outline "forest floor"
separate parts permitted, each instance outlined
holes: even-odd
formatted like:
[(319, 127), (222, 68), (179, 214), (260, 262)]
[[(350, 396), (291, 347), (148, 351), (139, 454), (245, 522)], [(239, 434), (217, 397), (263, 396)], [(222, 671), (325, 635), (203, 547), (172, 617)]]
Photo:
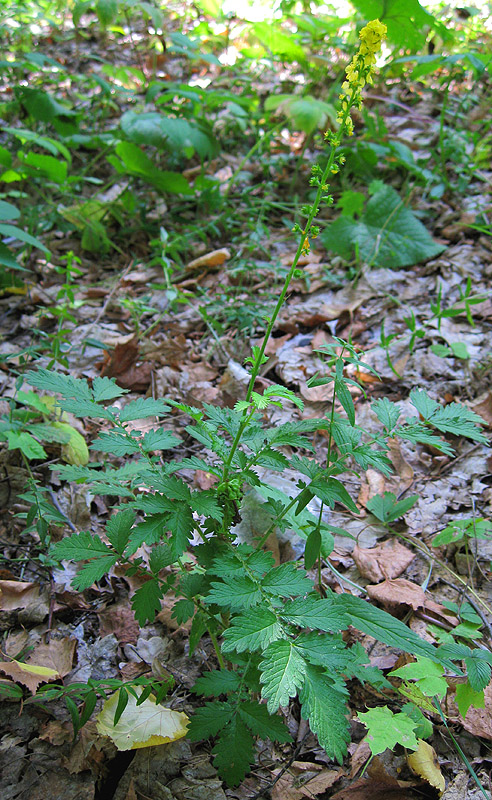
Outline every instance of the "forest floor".
[[(269, 158), (253, 156), (242, 164), (245, 152), (220, 154), (206, 164), (206, 172), (222, 181), (224, 193), (236, 168), (242, 171), (222, 210), (190, 205), (179, 221), (185, 239), (187, 213), (191, 230), (169, 286), (163, 280), (163, 264), (149, 265), (147, 241), (136, 225), (118, 251), (101, 256), (82, 251), (76, 231), (50, 233), (51, 262), (37, 261), (25, 294), (6, 294), (0, 298), (0, 351), (11, 356), (56, 332), (59, 320), (48, 312), (58, 306), (62, 279), (53, 266), (70, 250), (81, 258), (70, 304), (68, 370), (76, 377), (112, 376), (134, 396), (166, 397), (199, 407), (203, 402), (231, 407), (243, 397), (248, 378), (242, 362), (262, 336), (262, 322), (297, 246), (284, 223), (294, 192), (302, 198), (309, 179), (310, 145), (298, 162), (302, 136), (284, 129), (272, 139)], [(260, 385), (281, 384), (300, 393), (305, 405), (300, 418), (320, 417), (331, 410), (330, 387), (307, 388), (308, 379), (324, 368), (318, 350), (336, 335), (355, 344), (379, 376), (363, 373), (363, 389), (353, 392), (358, 423), (370, 431), (376, 427), (369, 402), (387, 396), (409, 414), (409, 392), (419, 386), (440, 403), (463, 402), (492, 426), (492, 239), (483, 222), (492, 214), (492, 172), (487, 165), (460, 176), (450, 163), (446, 190), (438, 199), (414, 188), (407, 203), (443, 251), (423, 264), (393, 269), (346, 262), (317, 243), (301, 263), (304, 277), (295, 280), (267, 351), (270, 358)], [(362, 726), (354, 720), (349, 756), (341, 767), (328, 759), (294, 707), (286, 715), (295, 745), (261, 745), (255, 767), (239, 788), (227, 789), (216, 776), (208, 742), (196, 745), (186, 741), (121, 753), (88, 722), (74, 744), (69, 714), (63, 702), (19, 705), (6, 699), (0, 706), (2, 800), (144, 800), (230, 800), (326, 798), (341, 800), (433, 798), (437, 790), (407, 769), (404, 752), (391, 751), (373, 760), (364, 778), (359, 774), (369, 755)], [(491, 537), (433, 549), (432, 538), (455, 520), (489, 519), (492, 499), (492, 458), (484, 445), (456, 438), (453, 458), (425, 447), (393, 442), (390, 455), (396, 471), (388, 478), (371, 469), (346, 476), (346, 484), (361, 513), (357, 516), (336, 509), (328, 520), (354, 537), (338, 537), (330, 560), (345, 587), (350, 580), (432, 642), (468, 615), (483, 646), (492, 647)], [(131, 611), (132, 580), (114, 574), (81, 594), (72, 589), (73, 566), (47, 570), (38, 559), (38, 542), (15, 514), (27, 510), (22, 496), (28, 474), (17, 450), (0, 450), (2, 515), (0, 529), (4, 566), (0, 573), (0, 621), (4, 660), (30, 648), (52, 663), (66, 683), (170, 672), (176, 678), (171, 707), (191, 713), (198, 702), (188, 691), (199, 674), (214, 665), (214, 654), (206, 636), (189, 658), (187, 625), (179, 626), (171, 616), (174, 598), (166, 597), (155, 622), (140, 629)], [(367, 104), (385, 123), (384, 141), (400, 142), (420, 160), (435, 146), (440, 134), (439, 90), (417, 93), (414, 87), (396, 81), (372, 88)], [(48, 463), (30, 465), (36, 478), (48, 488), (54, 506), (69, 519), (72, 530), (101, 531), (116, 498), (92, 495), (87, 486), (62, 482), (49, 467), (60, 455), (52, 444)], [(449, 727), (488, 791), (492, 764), (492, 691), (486, 690), (485, 709), (470, 709), (464, 721), (448, 698)], [(453, 747), (447, 728), (436, 719), (432, 744), (447, 785), (444, 800), (482, 796)], [(133, 63), (132, 42), (95, 39), (84, 43), (61, 39), (56, 44), (56, 58), (76, 61), (77, 71), (97, 68), (83, 56), (87, 50), (126, 65)], [(390, 530), (367, 512), (368, 500), (387, 491), (399, 498), (417, 494), (416, 503)], [(264, 527), (259, 499), (252, 492), (244, 502), (237, 534), (245, 538)], [(401, 665), (401, 654), (360, 635), (373, 664), (385, 670)], [(173, 228), (173, 201), (148, 188), (147, 201), (160, 225)], [(288, 532), (273, 545), (278, 563), (302, 554), (299, 540)], [(20, 357), (2, 364), (2, 404), (14, 394)], [(161, 79), (188, 80), (182, 59), (170, 56), (159, 65)], [(348, 706), (360, 712), (378, 700), (355, 682)], [(382, 165), (377, 177), (401, 191), (406, 173)], [(482, 123), (479, 100), (475, 116), (456, 115), (456, 123), (465, 133)], [(276, 91), (274, 72), (253, 77), (263, 97)], [(293, 470), (270, 479), (287, 492), (299, 478)], [(95, 423), (70, 420), (89, 443), (97, 432)], [(201, 64), (196, 78), (218, 80), (216, 68)], [(194, 476), (198, 487), (207, 489), (211, 477), (205, 471)], [(470, 89), (465, 81), (452, 87), (457, 101)], [(183, 457), (195, 453), (193, 440), (183, 440)], [(38, 52), (54, 55), (48, 40), (38, 43)], [(293, 411), (278, 409), (272, 421), (286, 420)], [(47, 367), (52, 353), (42, 353), (36, 364)], [(325, 221), (339, 216), (336, 208), (322, 212)], [(337, 586), (333, 572), (323, 570), (328, 585)], [(418, 333), (414, 340), (408, 323), (413, 316)]]

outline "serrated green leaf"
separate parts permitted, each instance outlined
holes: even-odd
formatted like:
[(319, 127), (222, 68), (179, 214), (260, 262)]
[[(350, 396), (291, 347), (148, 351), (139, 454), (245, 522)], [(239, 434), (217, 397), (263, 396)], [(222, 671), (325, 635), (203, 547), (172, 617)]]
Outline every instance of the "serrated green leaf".
[(188, 735), (191, 741), (199, 741), (216, 735), (221, 730), (225, 728), (230, 721), (234, 713), (234, 710), (230, 703), (215, 701), (206, 703), (203, 707), (199, 708), (190, 719), (188, 731)]
[(161, 608), (161, 601), (163, 597), (163, 592), (159, 582), (155, 579), (151, 579), (138, 588), (132, 598), (132, 607), (137, 621), (142, 627), (147, 622), (153, 622), (156, 614)]
[(90, 587), (108, 573), (111, 568), (116, 564), (117, 556), (105, 555), (92, 560), (88, 563), (83, 565), (78, 571), (72, 582), (72, 586), (80, 592)]
[(384, 496), (376, 495), (369, 500), (366, 505), (367, 509), (382, 522), (386, 524), (393, 522), (400, 518), (412, 508), (418, 500), (418, 495), (413, 495), (401, 501), (397, 501), (393, 492), (385, 492)]
[(36, 371), (29, 371), (26, 375), (27, 382), (31, 385), (44, 390), (58, 393), (67, 398), (71, 398), (82, 401), (93, 401), (92, 393), (86, 381), (82, 379), (78, 379), (53, 371), (45, 369), (39, 369)]
[(246, 650), (253, 651), (266, 648), (267, 645), (281, 637), (283, 633), (283, 629), (275, 614), (265, 608), (259, 608), (248, 612), (244, 612), (233, 619), (231, 625), (224, 633), (224, 640), (222, 647), (222, 652), (230, 652), (235, 650), (240, 653)]
[(264, 739), (268, 738), (273, 741), (280, 742), (286, 742), (293, 741), (284, 722), (276, 715), (270, 715), (266, 705), (257, 703), (251, 700), (242, 701), (238, 709), (240, 717), (254, 735)]
[(395, 714), (386, 706), (372, 708), (366, 713), (358, 713), (357, 717), (369, 730), (366, 738), (373, 755), (377, 755), (388, 749), (393, 750), (396, 744), (400, 744), (408, 749), (417, 750), (419, 745), (415, 735), (417, 723), (404, 713)]
[(348, 725), (345, 695), (341, 690), (333, 685), (321, 668), (307, 664), (304, 684), (299, 695), (302, 717), (309, 721), (310, 728), (317, 736), (320, 744), (329, 756), (341, 763), (347, 751), (347, 744), (350, 739), (350, 733)]
[(491, 676), (491, 666), (487, 661), (474, 658), (473, 652), (471, 657), (465, 659), (465, 663), (467, 671), (467, 675), (469, 683), (474, 692), (480, 692), (489, 684)]
[(212, 751), (214, 755), (214, 763), (219, 775), (230, 787), (238, 785), (244, 778), (253, 760), (254, 746), (253, 737), (244, 723), (239, 716), (235, 715), (226, 727), (220, 732), (218, 740)]
[(269, 712), (273, 713), (278, 710), (279, 706), (287, 706), (291, 697), (295, 696), (298, 690), (303, 684), (306, 664), (301, 654), (296, 650), (292, 641), (284, 640), (272, 642), (263, 653), (263, 659), (260, 665), (262, 689), (262, 696), (268, 700), (267, 707)]
[(191, 599), (181, 598), (173, 605), (172, 616), (180, 626), (185, 623), (195, 614), (195, 605)]
[(189, 500), (190, 506), (194, 512), (201, 515), (211, 517), (220, 522), (223, 517), (223, 511), (219, 505), (213, 492), (209, 491), (193, 491), (190, 496)]
[(220, 606), (224, 606), (232, 611), (239, 611), (250, 608), (257, 605), (263, 599), (258, 585), (246, 576), (237, 576), (229, 579), (224, 577), (223, 582), (212, 582), (210, 590), (204, 599), (207, 604), (216, 604)]
[(101, 557), (111, 554), (111, 550), (99, 537), (88, 532), (82, 532), (80, 533), (71, 535), (52, 545), (50, 552), (52, 556), (58, 560), (69, 560), (78, 561)]
[(112, 454), (116, 456), (124, 456), (140, 452), (138, 441), (129, 436), (124, 435), (113, 431), (109, 432), (103, 432), (92, 442), (89, 449)]
[(457, 684), (456, 689), (456, 701), (459, 712), (464, 719), (470, 707), (471, 706), (478, 709), (486, 707), (485, 706), (484, 690), (475, 691), (468, 682), (461, 684)]
[(263, 590), (274, 595), (282, 597), (290, 597), (296, 595), (303, 595), (313, 590), (313, 583), (303, 570), (299, 568), (293, 563), (285, 563), (270, 570), (263, 578), (261, 582)]
[(447, 682), (444, 676), (444, 668), (440, 665), (429, 659), (424, 657), (417, 657), (417, 661), (403, 665), (404, 666), (392, 671), (389, 675), (395, 675), (406, 681), (414, 680), (422, 693), (429, 697), (437, 696), (441, 698), (445, 696), (448, 688)]
[(240, 685), (240, 673), (229, 670), (222, 669), (220, 670), (212, 670), (206, 673), (197, 679), (192, 689), (195, 694), (209, 696), (218, 697), (223, 694), (237, 691)]
[(116, 380), (114, 378), (102, 377), (95, 377), (92, 385), (94, 400), (98, 403), (120, 397), (125, 394), (127, 394), (129, 390), (121, 388), (116, 384)]
[(128, 542), (131, 530), (135, 522), (136, 516), (135, 512), (131, 509), (124, 509), (113, 516), (106, 524), (106, 534), (108, 539), (118, 553), (122, 554)]
[(300, 627), (307, 627), (323, 631), (336, 632), (346, 627), (351, 623), (350, 619), (330, 597), (322, 598), (317, 595), (311, 595), (306, 598), (299, 598), (284, 604), (280, 612), (282, 618)]
[(142, 450), (146, 453), (158, 450), (165, 450), (170, 449), (178, 445), (182, 441), (179, 437), (175, 436), (172, 432), (160, 429), (161, 430), (152, 430), (147, 432), (141, 441)]
[(169, 544), (165, 543), (153, 548), (149, 560), (149, 567), (156, 576), (161, 570), (175, 562), (174, 554)]
[(334, 478), (328, 477), (317, 477), (309, 485), (309, 490), (332, 509), (337, 502), (343, 505), (355, 514), (359, 514), (359, 510), (348, 492), (340, 481)]
[(346, 593), (341, 595), (337, 595), (335, 601), (338, 606), (349, 615), (350, 624), (357, 629), (392, 647), (396, 647), (404, 651), (442, 663), (455, 671), (455, 666), (445, 659), (440, 659), (437, 650), (430, 644), (426, 642), (399, 620), (359, 598)]
[(346, 670), (351, 658), (350, 651), (340, 635), (328, 635), (314, 631), (307, 633), (302, 633), (295, 639), (295, 646), (306, 660), (315, 665), (323, 667), (332, 674), (342, 673)]
[(166, 415), (170, 410), (170, 406), (166, 405), (162, 400), (156, 400), (152, 398), (147, 398), (139, 397), (138, 399), (130, 402), (122, 408), (119, 414), (120, 422), (127, 422), (139, 419), (147, 418), (152, 416), (161, 417)]
[(400, 411), (396, 405), (387, 398), (382, 398), (372, 403), (371, 409), (376, 415), (387, 431), (391, 432), (396, 425), (400, 416)]

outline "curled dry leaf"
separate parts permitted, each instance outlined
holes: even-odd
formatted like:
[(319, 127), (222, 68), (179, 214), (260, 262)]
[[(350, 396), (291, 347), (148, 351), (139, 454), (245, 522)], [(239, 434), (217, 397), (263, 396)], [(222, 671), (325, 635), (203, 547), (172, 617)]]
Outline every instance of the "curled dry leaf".
[(356, 545), (352, 553), (353, 558), (362, 576), (376, 583), (385, 579), (395, 579), (408, 567), (415, 557), (411, 551), (395, 539), (389, 539), (371, 548), (362, 548)]
[(222, 265), (231, 256), (230, 251), (226, 248), (216, 250), (212, 251), (193, 260), (186, 265), (186, 273), (203, 267), (212, 268)]
[(39, 587), (36, 583), (7, 580), (0, 580), (0, 609), (5, 610), (22, 609), (27, 607), (38, 599), (39, 593)]
[(424, 608), (426, 603), (426, 595), (420, 586), (405, 579), (388, 579), (377, 585), (370, 585), (366, 587), (369, 597), (380, 603), (387, 609), (395, 609), (401, 606), (408, 606), (415, 611)]

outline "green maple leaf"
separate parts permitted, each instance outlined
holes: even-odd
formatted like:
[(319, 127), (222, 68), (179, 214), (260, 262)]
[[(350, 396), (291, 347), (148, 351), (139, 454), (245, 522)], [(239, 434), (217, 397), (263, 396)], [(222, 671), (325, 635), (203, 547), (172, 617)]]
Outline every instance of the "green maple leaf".
[(395, 714), (386, 706), (371, 709), (367, 712), (357, 714), (360, 721), (368, 728), (367, 741), (374, 756), (392, 748), (398, 743), (409, 749), (418, 750), (418, 743), (415, 733), (418, 724), (403, 712)]
[(417, 661), (405, 665), (391, 672), (390, 675), (395, 675), (406, 681), (410, 680), (414, 680), (423, 694), (429, 697), (439, 696), (444, 697), (447, 691), (448, 687), (446, 679), (443, 677), (444, 669), (441, 665), (436, 663), (425, 657), (417, 657)]

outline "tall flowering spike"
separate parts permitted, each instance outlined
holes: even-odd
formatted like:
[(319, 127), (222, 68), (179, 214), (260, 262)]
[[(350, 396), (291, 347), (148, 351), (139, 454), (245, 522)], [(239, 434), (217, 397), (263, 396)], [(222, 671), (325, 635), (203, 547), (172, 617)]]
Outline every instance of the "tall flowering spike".
[(378, 20), (373, 20), (360, 30), (359, 36), (361, 43), (359, 49), (346, 70), (346, 79), (342, 85), (342, 91), (340, 95), (341, 107), (336, 119), (341, 123), (345, 123), (345, 128), (348, 135), (353, 135), (353, 123), (349, 114), (350, 108), (354, 107), (361, 108), (362, 104), (361, 91), (366, 84), (371, 84), (376, 60), (376, 55), (380, 50), (382, 41), (386, 38), (387, 27)]

